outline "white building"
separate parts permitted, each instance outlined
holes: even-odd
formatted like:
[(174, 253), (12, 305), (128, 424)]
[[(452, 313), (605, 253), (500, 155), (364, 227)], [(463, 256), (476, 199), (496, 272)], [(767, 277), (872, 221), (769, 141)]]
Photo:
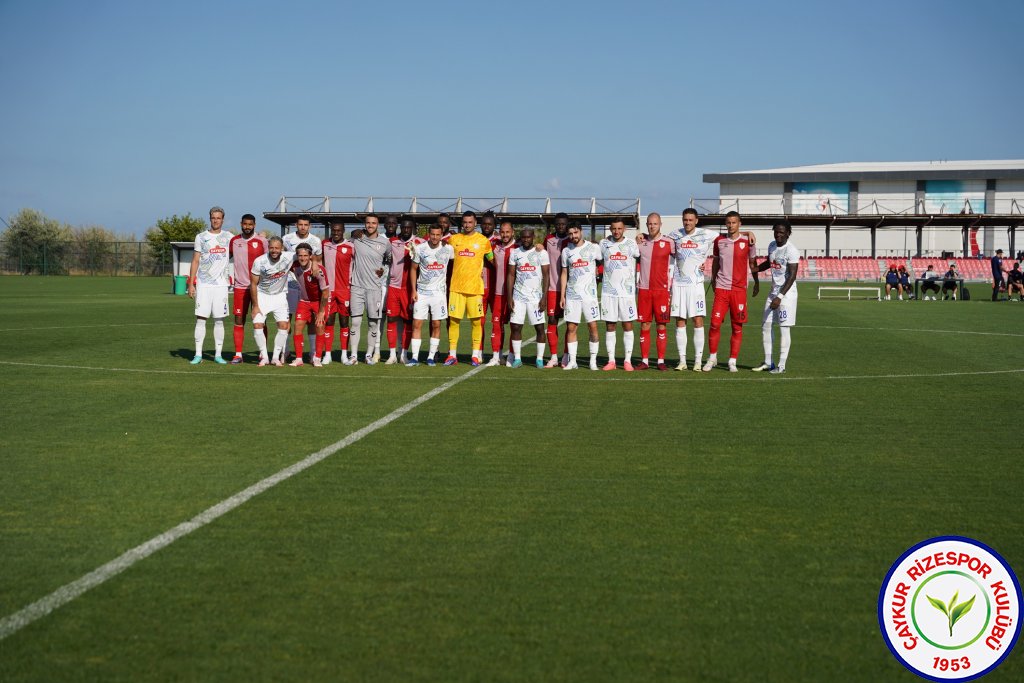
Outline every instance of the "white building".
[(767, 226), (784, 216), (794, 225), (794, 240), (807, 255), (871, 255), (884, 256), (937, 255), (943, 251), (965, 256), (992, 253), (997, 247), (1016, 254), (1015, 230), (1024, 222), (1024, 160), (978, 161), (843, 163), (749, 171), (704, 174), (704, 182), (720, 184), (718, 199), (693, 199), (690, 204), (714, 223), (717, 217), (734, 210), (743, 215), (744, 225), (763, 232), (770, 239)]

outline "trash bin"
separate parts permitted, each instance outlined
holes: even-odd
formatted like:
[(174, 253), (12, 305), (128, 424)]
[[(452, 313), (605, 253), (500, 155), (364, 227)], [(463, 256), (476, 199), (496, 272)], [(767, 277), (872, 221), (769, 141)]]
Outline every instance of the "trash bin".
[(173, 293), (176, 295), (185, 295), (187, 292), (187, 276), (179, 275), (173, 277)]

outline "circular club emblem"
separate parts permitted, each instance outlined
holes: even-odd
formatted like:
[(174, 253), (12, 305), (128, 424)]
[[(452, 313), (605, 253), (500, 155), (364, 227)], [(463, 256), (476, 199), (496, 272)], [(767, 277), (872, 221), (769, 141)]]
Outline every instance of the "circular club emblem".
[(886, 576), (878, 599), (878, 620), (885, 642), (893, 654), (906, 668), (931, 681), (966, 681), (983, 675), (1002, 663), (1016, 642), (1020, 631), (1021, 588), (1012, 570), (1000, 555), (984, 544), (966, 537), (946, 536), (927, 540), (909, 549), (893, 565)]

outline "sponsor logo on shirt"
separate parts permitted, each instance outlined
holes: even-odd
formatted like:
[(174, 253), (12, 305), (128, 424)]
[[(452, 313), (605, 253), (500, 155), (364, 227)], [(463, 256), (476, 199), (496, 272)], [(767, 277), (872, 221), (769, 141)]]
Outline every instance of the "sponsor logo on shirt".
[(445, 270), (446, 266), (440, 263), (435, 261), (435, 262), (428, 264), (426, 267), (427, 270)]
[(528, 263), (517, 266), (519, 267), (516, 269), (520, 272), (532, 272), (536, 271), (536, 267)]
[(578, 259), (570, 264), (572, 268), (585, 268), (590, 266), (590, 262), (582, 259)]
[(680, 244), (680, 249), (694, 249), (699, 248), (699, 244), (691, 239), (684, 242)]
[(609, 256), (609, 260), (618, 261), (624, 261), (628, 259), (626, 255), (620, 252), (616, 252)]
[(473, 257), (476, 255), (475, 252), (470, 249), (464, 249), (460, 251), (459, 250), (458, 255), (464, 257)]
[(215, 254), (223, 254), (227, 252), (227, 249), (221, 246), (217, 245), (210, 249), (210, 253)]

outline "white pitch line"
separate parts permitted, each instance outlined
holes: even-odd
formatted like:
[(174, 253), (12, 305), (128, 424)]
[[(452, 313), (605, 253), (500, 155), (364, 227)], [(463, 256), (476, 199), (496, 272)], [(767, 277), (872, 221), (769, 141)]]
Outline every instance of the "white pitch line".
[(388, 425), (425, 402), (482, 371), (486, 366), (481, 365), (441, 385), (398, 408), (387, 415), (245, 489), (205, 510), (191, 519), (176, 526), (127, 551), (115, 559), (65, 585), (18, 611), (0, 620), (0, 641), (112, 578), (156, 552), (240, 506), (261, 493), (294, 476), (376, 431)]
[[(730, 377), (727, 371), (717, 371), (718, 386), (727, 386), (732, 383), (751, 382), (822, 381), (845, 380), (908, 379), (952, 377), (1024, 373), (1024, 368), (999, 370), (910, 374), (849, 375), (806, 376)], [(669, 375), (663, 378), (653, 377), (624, 376), (610, 377), (606, 373), (592, 375), (588, 378), (560, 375), (556, 373), (555, 369), (541, 377), (524, 373), (515, 376), (503, 375), (489, 375), (483, 378), (487, 380), (549, 382), (606, 382), (610, 381), (625, 382), (672, 382), (689, 384), (684, 378), (689, 376), (684, 373)], [(707, 385), (708, 380), (697, 380)], [(584, 372), (574, 371), (575, 374), (587, 374)]]
[(858, 326), (836, 326), (814, 325), (800, 325), (799, 328), (804, 329), (824, 329), (847, 330), (881, 331), (888, 332), (910, 332), (939, 333), (968, 335), (991, 336), (1024, 337), (1024, 334), (997, 332), (971, 331), (969, 330), (950, 330), (919, 328), (864, 327)]

